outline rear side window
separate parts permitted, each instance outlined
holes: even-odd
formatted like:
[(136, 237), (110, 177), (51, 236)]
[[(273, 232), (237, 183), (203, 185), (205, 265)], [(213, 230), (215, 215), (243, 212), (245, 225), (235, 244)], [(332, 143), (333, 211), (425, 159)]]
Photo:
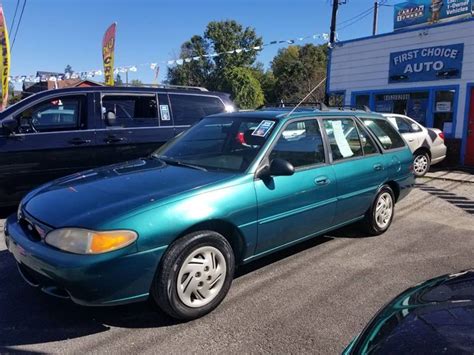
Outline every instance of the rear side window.
[(396, 130), (387, 120), (383, 119), (372, 119), (366, 118), (363, 119), (364, 123), (369, 130), (375, 135), (377, 139), (384, 149), (393, 149), (400, 148), (405, 146), (405, 144), (399, 133)]
[(406, 119), (401, 117), (396, 116), (394, 117), (388, 117), (389, 121), (397, 128), (398, 132), (402, 134), (405, 133), (411, 133), (420, 131), (420, 129), (417, 125), (417, 124), (411, 122)]
[(220, 99), (216, 97), (193, 95), (169, 94), (173, 115), (174, 125), (191, 125), (205, 116), (213, 114), (224, 112), (224, 106)]
[(102, 99), (102, 109), (106, 125), (111, 126), (131, 127), (150, 126), (154, 126), (158, 125), (158, 118), (156, 96), (154, 95), (104, 95)]
[(325, 162), (325, 157), (323, 143), (318, 123), (316, 119), (294, 122), (289, 124), (282, 133), (277, 143), (270, 154), (270, 160), (277, 158), (286, 160), (292, 164), (295, 168), (319, 164)]
[(84, 113), (86, 96), (79, 96), (66, 96), (49, 99), (35, 105), (27, 109), (19, 114), (20, 124), (20, 131), (25, 133), (60, 131), (74, 130), (82, 128), (81, 121), (81, 115)]
[(347, 118), (342, 118), (340, 119), (327, 119), (323, 120), (324, 124), (324, 128), (327, 134), (331, 149), (332, 155), (334, 161), (346, 159), (361, 156), (364, 154), (358, 130), (354, 120)]

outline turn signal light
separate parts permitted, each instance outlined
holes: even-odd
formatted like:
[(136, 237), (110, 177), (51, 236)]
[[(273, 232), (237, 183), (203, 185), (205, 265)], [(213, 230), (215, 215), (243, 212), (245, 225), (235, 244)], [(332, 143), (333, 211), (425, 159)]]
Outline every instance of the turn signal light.
[(443, 132), (441, 132), (437, 135), (443, 140), (445, 140), (445, 136)]

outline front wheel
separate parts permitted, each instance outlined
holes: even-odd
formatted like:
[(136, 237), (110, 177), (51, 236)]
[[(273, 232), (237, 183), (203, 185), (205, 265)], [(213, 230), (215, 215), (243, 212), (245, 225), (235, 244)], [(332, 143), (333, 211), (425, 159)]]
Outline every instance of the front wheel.
[(430, 167), (430, 158), (428, 153), (424, 152), (420, 152), (415, 154), (413, 168), (414, 166), (414, 173), (416, 177), (421, 177), (425, 175), (428, 171)]
[(186, 235), (174, 242), (166, 253), (153, 283), (151, 293), (153, 298), (160, 308), (174, 318), (185, 320), (190, 320), (198, 318), (210, 312), (217, 307), (227, 294), (232, 282), (234, 270), (234, 255), (231, 247), (227, 240), (220, 234), (212, 231), (201, 231)]
[(394, 214), (394, 207), (395, 203), (393, 190), (388, 186), (386, 185), (381, 188), (376, 197), (371, 207), (367, 212), (363, 222), (364, 229), (371, 235), (379, 235), (384, 233), (390, 226), (392, 222)]

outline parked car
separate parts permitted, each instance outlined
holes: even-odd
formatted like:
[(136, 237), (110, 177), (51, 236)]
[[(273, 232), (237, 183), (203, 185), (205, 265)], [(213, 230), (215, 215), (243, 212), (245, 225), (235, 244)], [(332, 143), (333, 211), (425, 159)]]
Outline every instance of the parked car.
[(414, 156), (414, 172), (417, 177), (424, 176), (429, 170), (430, 166), (438, 163), (445, 159), (447, 150), (444, 140), (445, 139), (444, 134), (441, 130), (434, 128), (426, 128), (414, 120), (406, 116), (398, 114), (383, 114), (393, 124), (406, 140)]
[(18, 263), (20, 272), (28, 282), (51, 294), (67, 297), (81, 305), (111, 305), (144, 300), (150, 297), (167, 313), (179, 319), (194, 319), (211, 311), (222, 301), (230, 287), (235, 267), (296, 243), (354, 222), (360, 222), (368, 234), (377, 235), (385, 232), (392, 222), (395, 203), (407, 195), (414, 182), (412, 154), (402, 138), (386, 119), (379, 115), (360, 111), (312, 111), (294, 113), (274, 111), (239, 112), (206, 117), (146, 158), (74, 174), (47, 184), (29, 193), (21, 202), (17, 215), (9, 217), (5, 223), (6, 244)]
[(206, 115), (233, 110), (233, 105), (226, 93), (210, 92), (201, 88), (185, 87), (141, 88), (123, 87), (88, 87), (45, 91), (31, 96), (12, 106), (0, 113), (0, 206), (15, 205), (28, 190), (53, 179), (86, 169), (147, 156), (161, 145)]
[(342, 354), (470, 354), (474, 353), (474, 270), (454, 274), (438, 277), (424, 282), (405, 291), (391, 301), (379, 311), (362, 332), (351, 343)]

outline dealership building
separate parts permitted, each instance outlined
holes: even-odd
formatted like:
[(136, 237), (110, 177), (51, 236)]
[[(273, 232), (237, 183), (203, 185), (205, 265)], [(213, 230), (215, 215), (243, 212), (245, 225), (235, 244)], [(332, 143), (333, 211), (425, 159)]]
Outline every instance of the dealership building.
[(458, 163), (474, 167), (474, 35), (473, 0), (413, 0), (394, 6), (394, 32), (359, 39), (337, 42), (330, 51), (327, 86), (328, 94), (347, 105), (354, 106), (368, 106), (372, 111), (406, 114), (427, 127), (435, 127), (443, 130), (448, 148), (448, 159), (450, 163)]

